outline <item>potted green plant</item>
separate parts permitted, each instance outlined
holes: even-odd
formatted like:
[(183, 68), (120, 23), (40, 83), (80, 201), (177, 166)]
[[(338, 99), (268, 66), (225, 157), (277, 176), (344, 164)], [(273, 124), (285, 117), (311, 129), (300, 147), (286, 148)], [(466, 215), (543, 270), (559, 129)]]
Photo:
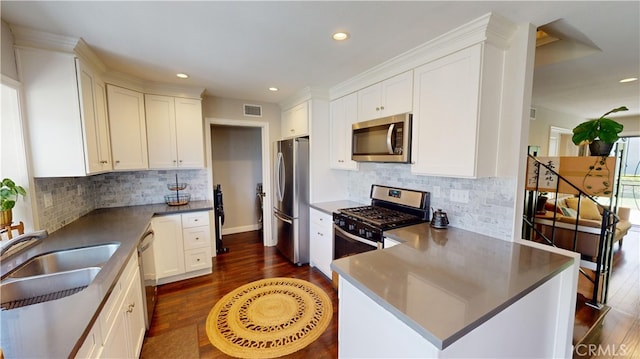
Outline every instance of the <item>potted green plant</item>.
[(614, 144), (619, 138), (618, 134), (623, 130), (624, 126), (613, 120), (605, 117), (608, 115), (617, 112), (629, 110), (624, 106), (613, 109), (601, 116), (600, 118), (587, 121), (580, 124), (573, 129), (573, 133), (572, 140), (575, 145), (579, 145), (585, 142), (589, 144), (590, 153), (594, 156), (608, 156)]
[(12, 221), (12, 210), (15, 206), (16, 201), (18, 198), (18, 196), (26, 196), (26, 190), (22, 186), (16, 185), (14, 181), (8, 178), (4, 178), (0, 184), (0, 227), (11, 225)]

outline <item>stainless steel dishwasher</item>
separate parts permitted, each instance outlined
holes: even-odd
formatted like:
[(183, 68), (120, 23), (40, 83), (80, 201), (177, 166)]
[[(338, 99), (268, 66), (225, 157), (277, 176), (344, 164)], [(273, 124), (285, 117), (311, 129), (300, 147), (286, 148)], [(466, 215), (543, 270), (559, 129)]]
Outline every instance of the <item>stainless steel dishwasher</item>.
[(155, 268), (154, 254), (153, 249), (154, 233), (150, 226), (146, 230), (139, 243), (138, 248), (138, 258), (142, 285), (144, 289), (143, 294), (145, 296), (144, 300), (145, 310), (145, 318), (146, 328), (148, 331), (152, 319), (156, 301), (157, 293), (157, 286)]

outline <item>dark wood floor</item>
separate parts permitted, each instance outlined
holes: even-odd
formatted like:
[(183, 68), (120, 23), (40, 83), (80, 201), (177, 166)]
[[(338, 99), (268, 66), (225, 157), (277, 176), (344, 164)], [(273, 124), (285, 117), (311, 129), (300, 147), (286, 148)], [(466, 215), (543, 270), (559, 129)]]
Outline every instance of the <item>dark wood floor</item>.
[[(158, 287), (159, 297), (151, 328), (146, 337), (156, 337), (189, 326), (197, 325), (199, 358), (225, 358), (228, 357), (210, 344), (205, 331), (205, 323), (208, 313), (219, 298), (239, 286), (259, 279), (279, 276), (305, 279), (323, 288), (332, 298), (334, 313), (332, 323), (318, 340), (299, 352), (292, 354), (287, 358), (337, 358), (337, 294), (333, 289), (329, 280), (316, 269), (307, 266), (297, 267), (278, 254), (276, 248), (263, 246), (258, 232), (248, 232), (223, 237), (225, 245), (230, 251), (213, 259), (213, 274)], [(575, 358), (640, 358), (640, 229), (635, 228), (625, 239), (622, 250), (616, 249), (608, 301), (611, 309), (601, 318), (597, 317), (602, 314), (578, 302), (576, 314), (576, 326), (574, 330)], [(585, 286), (581, 279), (581, 287)]]
[(225, 236), (224, 245), (229, 248), (229, 252), (213, 258), (213, 274), (161, 286), (158, 289), (158, 300), (151, 327), (145, 339), (161, 335), (188, 326), (197, 325), (197, 330), (200, 358), (225, 358), (229, 357), (210, 344), (206, 334), (205, 324), (207, 316), (214, 305), (221, 297), (239, 286), (259, 279), (275, 277), (291, 277), (307, 280), (323, 288), (332, 300), (334, 311), (332, 322), (319, 339), (303, 349), (286, 358), (337, 358), (337, 294), (332, 287), (330, 281), (317, 269), (307, 266), (297, 267), (278, 254), (274, 247), (263, 247), (258, 231)]

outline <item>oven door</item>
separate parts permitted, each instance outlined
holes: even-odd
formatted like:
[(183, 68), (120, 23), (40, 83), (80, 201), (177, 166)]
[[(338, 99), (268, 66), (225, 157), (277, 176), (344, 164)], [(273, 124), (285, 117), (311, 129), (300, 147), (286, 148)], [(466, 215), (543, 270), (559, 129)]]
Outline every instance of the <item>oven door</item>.
[(337, 259), (361, 253), (378, 249), (382, 249), (382, 243), (367, 240), (356, 236), (345, 231), (338, 226), (334, 225), (334, 259)]

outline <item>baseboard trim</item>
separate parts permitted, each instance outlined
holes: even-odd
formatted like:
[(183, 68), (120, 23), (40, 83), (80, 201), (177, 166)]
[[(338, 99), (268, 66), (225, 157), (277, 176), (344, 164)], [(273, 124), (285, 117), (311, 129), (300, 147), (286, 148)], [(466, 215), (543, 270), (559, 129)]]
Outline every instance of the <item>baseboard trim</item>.
[(251, 231), (258, 230), (261, 228), (261, 224), (252, 224), (254, 225), (241, 226), (229, 228), (223, 228), (222, 231), (222, 235), (225, 235), (239, 233)]

